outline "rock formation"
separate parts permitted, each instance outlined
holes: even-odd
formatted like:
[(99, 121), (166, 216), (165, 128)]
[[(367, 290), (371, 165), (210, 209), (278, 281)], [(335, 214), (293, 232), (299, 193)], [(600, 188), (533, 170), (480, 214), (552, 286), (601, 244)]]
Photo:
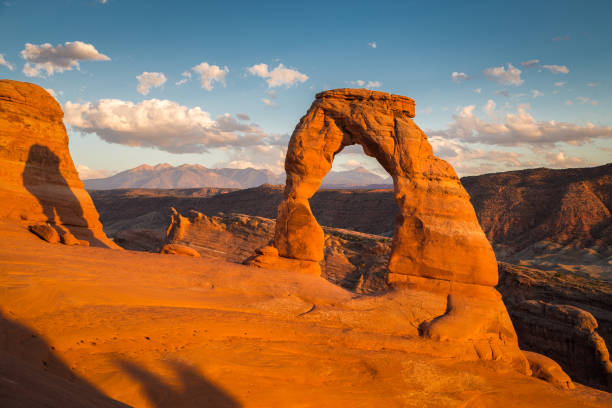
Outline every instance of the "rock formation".
[(47, 223), (57, 227), (61, 232), (70, 232), (79, 239), (84, 240), (95, 246), (118, 248), (115, 244), (107, 238), (102, 229), (97, 212), (91, 199), (79, 178), (68, 149), (68, 137), (62, 120), (63, 113), (58, 103), (42, 88), (33, 84), (8, 80), (0, 80), (0, 218), (8, 218), (27, 225)]
[(309, 200), (320, 186), (323, 178), (330, 171), (334, 157), (346, 146), (360, 143), (367, 155), (374, 157), (393, 178), (396, 202), (400, 210), (395, 224), (394, 241), (388, 269), (395, 279), (408, 275), (490, 286), (497, 284), (497, 270), (493, 251), (479, 225), (468, 196), (451, 166), (434, 155), (425, 135), (412, 120), (414, 116), (414, 101), (410, 98), (367, 90), (339, 89), (320, 93), (305, 116), (301, 120), (291, 137), (285, 163), (286, 175), (285, 199), (279, 206), (274, 244), (282, 257), (319, 263), (323, 258), (323, 233), (310, 209)]
[(311, 274), (324, 258), (324, 233), (311, 211), (309, 201), (320, 186), (325, 175), (330, 171), (334, 157), (346, 146), (360, 144), (367, 155), (374, 157), (393, 178), (395, 202), (399, 207), (388, 266), (388, 282), (415, 292), (428, 293), (427, 297), (445, 298), (446, 310), (420, 323), (421, 334), (429, 338), (459, 342), (472, 341), (481, 359), (510, 359), (516, 366), (527, 365), (519, 350), (515, 332), (500, 295), (493, 287), (497, 282), (497, 265), (494, 253), (479, 224), (468, 196), (452, 167), (434, 155), (426, 136), (414, 122), (414, 101), (406, 97), (368, 90), (338, 89), (320, 93), (294, 131), (289, 144), (285, 162), (286, 177), (285, 198), (279, 205), (273, 244), (280, 256), (258, 255), (251, 263), (271, 269), (307, 270)]

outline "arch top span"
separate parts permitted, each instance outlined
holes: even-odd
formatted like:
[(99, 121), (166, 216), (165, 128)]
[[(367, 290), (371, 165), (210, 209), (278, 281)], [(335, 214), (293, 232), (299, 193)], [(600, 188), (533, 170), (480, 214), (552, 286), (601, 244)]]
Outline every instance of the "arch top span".
[(336, 89), (319, 93), (310, 108), (297, 125), (289, 143), (285, 163), (286, 176), (285, 199), (279, 206), (274, 241), (274, 245), (282, 258), (316, 263), (324, 259), (324, 234), (313, 215), (308, 201), (319, 188), (324, 177), (330, 171), (335, 155), (348, 145), (360, 144), (367, 155), (374, 157), (393, 178), (395, 200), (399, 208), (388, 267), (390, 281), (402, 281), (407, 275), (488, 286), (497, 284), (497, 263), (492, 249), (479, 224), (468, 195), (451, 165), (435, 156), (425, 134), (414, 122), (414, 100), (407, 97), (363, 89)]
[(339, 89), (327, 90), (316, 94), (316, 99), (325, 99), (327, 98), (350, 101), (375, 101), (387, 105), (389, 109), (404, 112), (411, 118), (415, 118), (415, 103), (414, 99), (405, 96), (387, 93), (380, 91), (375, 91), (366, 89), (338, 88)]

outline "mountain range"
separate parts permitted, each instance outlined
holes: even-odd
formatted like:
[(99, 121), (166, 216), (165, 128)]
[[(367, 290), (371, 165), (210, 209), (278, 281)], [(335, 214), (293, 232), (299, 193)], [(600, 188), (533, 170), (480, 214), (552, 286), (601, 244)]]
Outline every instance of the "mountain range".
[[(135, 168), (127, 170), (106, 178), (92, 179), (83, 180), (86, 188), (92, 190), (102, 190), (126, 188), (153, 188), (162, 189), (210, 187), (219, 188), (250, 188), (265, 184), (281, 184), (285, 182), (285, 176), (274, 173), (269, 170), (249, 168), (242, 169), (232, 168), (209, 168), (199, 165), (184, 164), (176, 167), (165, 163), (152, 166), (144, 164)], [(323, 186), (338, 188), (350, 188), (392, 184), (391, 178), (384, 178), (362, 167), (345, 171), (331, 171), (323, 181)]]

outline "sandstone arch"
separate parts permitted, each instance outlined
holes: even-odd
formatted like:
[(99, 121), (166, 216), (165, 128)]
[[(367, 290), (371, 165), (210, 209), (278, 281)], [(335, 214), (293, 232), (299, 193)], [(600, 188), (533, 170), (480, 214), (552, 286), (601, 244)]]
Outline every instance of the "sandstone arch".
[(472, 205), (452, 166), (435, 156), (425, 134), (412, 120), (415, 115), (415, 100), (402, 96), (361, 89), (337, 89), (319, 93), (308, 111), (296, 127), (290, 140), (285, 163), (286, 177), (285, 199), (279, 207), (274, 242), (281, 257), (307, 262), (320, 262), (323, 258), (323, 231), (312, 214), (308, 201), (318, 189), (324, 176), (329, 172), (335, 155), (348, 145), (360, 144), (367, 155), (374, 157), (393, 178), (396, 202), (400, 211), (395, 223), (392, 250), (388, 267), (390, 282), (402, 281), (411, 276), (439, 279), (454, 282), (493, 286), (497, 285), (497, 263), (492, 249), (478, 222)]

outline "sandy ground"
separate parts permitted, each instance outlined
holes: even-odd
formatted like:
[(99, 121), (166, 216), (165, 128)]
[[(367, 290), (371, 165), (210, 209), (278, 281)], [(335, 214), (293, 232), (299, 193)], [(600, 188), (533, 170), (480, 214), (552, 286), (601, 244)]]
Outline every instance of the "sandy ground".
[(47, 244), (20, 227), (0, 220), (0, 407), (23, 406), (93, 407), (129, 405), (139, 407), (509, 407), (612, 407), (612, 395), (578, 385), (574, 391), (561, 391), (540, 380), (521, 375), (492, 362), (460, 361), (449, 350), (450, 344), (419, 339), (417, 329), (411, 325), (419, 298), (414, 294), (394, 293), (377, 297), (360, 296), (315, 277), (286, 272), (263, 270), (224, 262), (178, 256)]

